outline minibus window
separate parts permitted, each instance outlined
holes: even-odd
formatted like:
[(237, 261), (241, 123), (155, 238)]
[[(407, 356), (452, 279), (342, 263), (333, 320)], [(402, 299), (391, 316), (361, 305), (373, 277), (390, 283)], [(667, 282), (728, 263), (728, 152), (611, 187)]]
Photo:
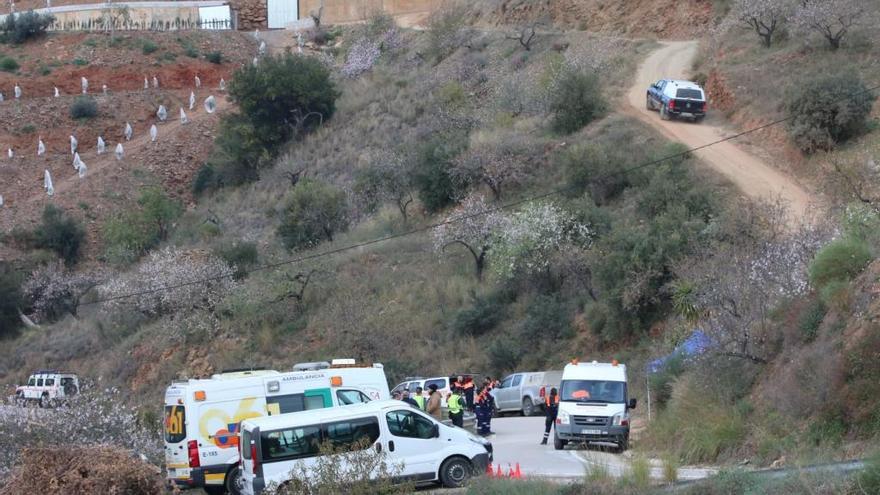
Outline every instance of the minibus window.
[(334, 447), (341, 448), (345, 450), (352, 450), (368, 448), (379, 438), (379, 427), (378, 420), (374, 417), (368, 417), (330, 423), (325, 425), (325, 438), (331, 442)]
[(43, 386), (43, 379), (38, 379), (37, 382), (37, 386)]
[(186, 438), (185, 409), (184, 405), (165, 405), (165, 412), (164, 426), (165, 434), (165, 441), (168, 443), (178, 443), (182, 441)]
[(357, 390), (337, 390), (337, 399), (341, 405), (347, 405), (363, 403), (370, 402), (370, 398), (364, 394)]
[(48, 386), (54, 386), (54, 379), (46, 379), (45, 381), (45, 385)]
[(31, 377), (28, 381), (28, 386), (34, 386), (36, 382), (35, 378)]
[(304, 395), (302, 394), (290, 394), (290, 395), (266, 397), (267, 407), (270, 415), (275, 414), (273, 411), (278, 411), (278, 413), (283, 414), (302, 411), (305, 410)]
[(306, 426), (266, 432), (261, 433), (261, 455), (263, 463), (299, 458), (311, 457), (319, 454), (320, 436), (320, 428), (316, 426)]
[(390, 433), (395, 436), (402, 437), (426, 439), (433, 438), (433, 423), (414, 412), (402, 410), (390, 412), (386, 414), (386, 419)]
[(321, 409), (325, 407), (325, 403), (323, 394), (318, 396), (311, 396), (305, 397), (304, 402), (305, 410)]

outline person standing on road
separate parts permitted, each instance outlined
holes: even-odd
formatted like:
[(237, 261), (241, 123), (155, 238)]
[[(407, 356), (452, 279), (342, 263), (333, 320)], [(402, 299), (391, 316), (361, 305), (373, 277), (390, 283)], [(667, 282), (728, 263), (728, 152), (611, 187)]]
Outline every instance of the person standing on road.
[(441, 404), (442, 400), (440, 392), (437, 391), (437, 384), (432, 384), (428, 386), (430, 392), (426, 406), (426, 412), (438, 421), (442, 421), (442, 417)]
[(494, 399), (490, 392), (490, 387), (484, 384), (477, 395), (475, 401), (475, 412), (477, 420), (477, 432), (482, 436), (487, 436), (491, 434), (491, 419), (494, 412)]
[(473, 377), (468, 376), (470, 377), (466, 377), (463, 386), (463, 392), (466, 406), (467, 410), (473, 412), (474, 410), (475, 385), (473, 381)]
[(548, 442), (549, 435), (552, 428), (558, 415), (559, 399), (558, 393), (556, 388), (551, 388), (549, 395), (545, 397), (545, 430), (541, 445), (546, 445)]
[(414, 394), (413, 400), (417, 403), (420, 410), (424, 411), (425, 407), (426, 401), (424, 396), (422, 387), (417, 387)]
[(463, 427), (463, 412), (461, 392), (461, 387), (454, 387), (447, 399), (448, 413), (453, 425), (459, 427)]
[(410, 397), (410, 394), (408, 390), (404, 390), (402, 393), (402, 397), (400, 400), (408, 404), (417, 409), (421, 409), (419, 405), (415, 400)]

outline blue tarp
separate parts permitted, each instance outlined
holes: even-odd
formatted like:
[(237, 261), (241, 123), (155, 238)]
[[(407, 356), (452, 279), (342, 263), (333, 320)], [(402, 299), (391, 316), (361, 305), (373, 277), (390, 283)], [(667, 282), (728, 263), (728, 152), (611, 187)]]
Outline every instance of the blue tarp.
[(658, 373), (668, 361), (673, 358), (680, 357), (688, 358), (698, 356), (704, 353), (714, 345), (713, 341), (706, 333), (699, 329), (695, 329), (687, 339), (679, 345), (669, 354), (648, 363), (647, 368), (648, 373)]

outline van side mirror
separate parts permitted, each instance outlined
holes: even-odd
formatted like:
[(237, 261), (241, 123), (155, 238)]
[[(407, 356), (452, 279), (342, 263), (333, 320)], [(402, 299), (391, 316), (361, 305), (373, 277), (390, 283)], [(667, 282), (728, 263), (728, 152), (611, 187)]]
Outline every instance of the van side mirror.
[(636, 398), (632, 398), (629, 400), (628, 407), (630, 409), (635, 409), (637, 405), (637, 400)]
[(440, 435), (439, 430), (439, 425), (435, 423), (432, 428), (431, 434), (432, 434), (431, 438), (439, 438)]

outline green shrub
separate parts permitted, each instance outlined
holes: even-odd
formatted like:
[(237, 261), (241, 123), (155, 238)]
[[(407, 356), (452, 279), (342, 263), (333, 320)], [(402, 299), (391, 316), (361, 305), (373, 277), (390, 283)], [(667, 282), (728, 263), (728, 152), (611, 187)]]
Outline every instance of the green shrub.
[(821, 150), (832, 150), (835, 145), (843, 142), (863, 132), (875, 98), (857, 75), (833, 73), (818, 77), (796, 87), (787, 94), (784, 103), (785, 110), (789, 118), (788, 127), (790, 135), (803, 152), (810, 153)]
[(496, 479), (484, 477), (478, 477), (468, 484), (465, 493), (467, 495), (562, 495), (566, 493), (575, 494), (576, 492), (564, 490), (563, 486), (549, 481), (533, 480), (524, 480)]
[(89, 62), (86, 60), (79, 58), (77, 58), (73, 60), (73, 64), (77, 66), (84, 66), (89, 65)]
[(830, 283), (836, 281), (847, 282), (860, 273), (872, 259), (868, 246), (863, 242), (846, 238), (842, 238), (831, 242), (821, 249), (816, 255), (809, 268), (809, 274), (810, 280), (814, 287), (821, 289)]
[(470, 307), (459, 310), (453, 319), (452, 326), (453, 330), (457, 333), (463, 335), (479, 336), (494, 328), (504, 317), (506, 310), (506, 306), (495, 297), (481, 297), (475, 296)]
[(206, 60), (214, 64), (221, 64), (223, 60), (222, 52), (218, 51), (214, 51), (205, 54)]
[(526, 311), (526, 317), (523, 323), (524, 332), (531, 335), (541, 335), (549, 339), (558, 340), (568, 339), (574, 336), (572, 321), (573, 312), (567, 301), (561, 300), (554, 295), (538, 295), (529, 305)]
[(344, 192), (332, 186), (316, 180), (307, 179), (298, 184), (291, 195), (284, 212), (282, 221), (277, 232), (285, 247), (290, 250), (308, 248), (322, 241), (332, 241), (335, 234), (348, 227), (348, 214), (346, 200)]
[(197, 58), (199, 57), (199, 53), (197, 49), (190, 45), (184, 49), (185, 56), (192, 58)]
[(21, 281), (20, 277), (6, 261), (0, 261), (0, 339), (12, 334), (18, 329), (21, 324), (19, 313), (23, 301), (21, 290)]
[(811, 341), (815, 338), (827, 312), (827, 308), (820, 297), (810, 300), (804, 308), (798, 318), (798, 327), (806, 341)]
[(436, 212), (454, 203), (458, 194), (455, 182), (450, 174), (453, 165), (453, 161), (467, 145), (467, 135), (463, 133), (444, 133), (433, 138), (417, 147), (413, 175), (413, 183), (423, 205), (428, 212)]
[(652, 398), (653, 402), (660, 408), (665, 407), (672, 395), (672, 389), (675, 381), (685, 370), (685, 362), (683, 356), (677, 355), (669, 358), (657, 372), (649, 374), (649, 383), (651, 388)]
[(178, 201), (170, 199), (161, 188), (152, 187), (145, 190), (138, 199), (137, 207), (120, 212), (107, 220), (103, 227), (103, 236), (105, 244), (105, 254), (110, 261), (121, 263), (128, 263), (134, 261), (168, 237), (172, 223), (182, 212), (182, 206)]
[(69, 112), (72, 119), (86, 119), (95, 117), (97, 115), (98, 111), (97, 101), (93, 98), (89, 96), (82, 95), (82, 96), (77, 97), (70, 107)]
[(5, 57), (0, 58), (0, 70), (7, 72), (14, 72), (19, 69), (20, 66), (16, 60), (8, 56), (3, 56)]
[(156, 43), (148, 39), (143, 39), (141, 45), (143, 55), (148, 55), (153, 53), (157, 51), (159, 47)]
[(251, 122), (263, 143), (271, 149), (300, 133), (316, 128), (323, 122), (331, 118), (335, 111), (335, 101), (339, 94), (331, 77), (330, 70), (316, 58), (287, 53), (282, 55), (263, 57), (258, 65), (247, 64), (236, 72), (229, 86), (229, 94), (239, 106), (242, 114)]
[(55, 20), (54, 16), (47, 14), (38, 14), (32, 11), (29, 11), (24, 13), (16, 15), (7, 15), (4, 21), (0, 26), (0, 39), (6, 43), (20, 44), (43, 35), (47, 29)]
[(34, 232), (36, 247), (53, 251), (69, 265), (74, 265), (79, 259), (81, 246), (85, 238), (85, 231), (78, 221), (57, 207), (50, 204), (45, 207), (42, 216), (42, 222)]
[(231, 266), (236, 267), (236, 278), (244, 278), (247, 274), (247, 270), (257, 264), (259, 256), (256, 243), (250, 242), (242, 242), (220, 247), (215, 252), (216, 255), (225, 261)]
[(259, 179), (259, 170), (271, 162), (272, 154), (270, 146), (259, 133), (250, 120), (239, 114), (233, 114), (222, 118), (215, 143), (215, 147), (207, 163), (199, 171), (193, 182), (194, 192), (198, 193), (227, 186), (236, 186)]
[(600, 81), (597, 75), (569, 69), (564, 69), (551, 93), (550, 110), (553, 114), (553, 127), (556, 132), (563, 134), (569, 134), (579, 130), (605, 113), (607, 109), (607, 105), (602, 94)]

